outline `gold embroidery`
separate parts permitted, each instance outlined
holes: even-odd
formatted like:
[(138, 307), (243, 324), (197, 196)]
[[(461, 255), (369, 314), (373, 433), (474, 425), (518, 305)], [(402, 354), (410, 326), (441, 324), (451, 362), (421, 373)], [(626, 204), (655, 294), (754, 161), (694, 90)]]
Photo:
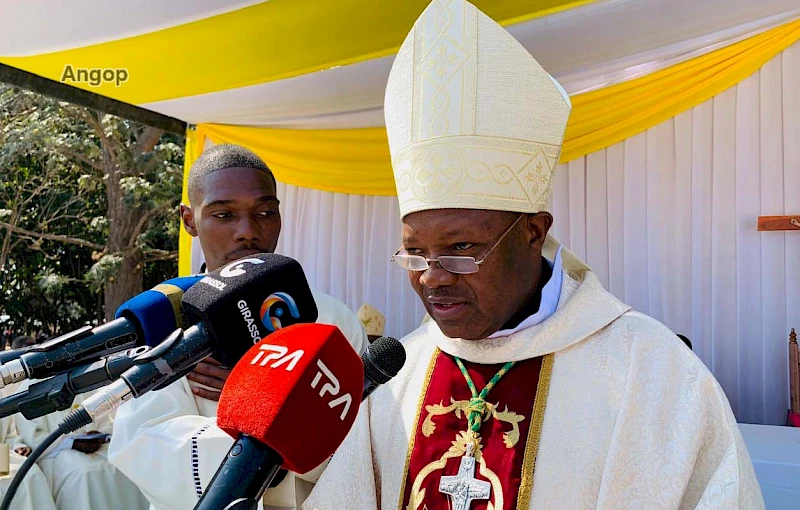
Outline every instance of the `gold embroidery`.
[(525, 417), (508, 410), (506, 405), (504, 412), (497, 412), (495, 407), (492, 411), (493, 417), (499, 421), (505, 422), (512, 425), (512, 430), (503, 434), (504, 445), (508, 448), (513, 448), (518, 443), (520, 436), (520, 432), (518, 424), (525, 419)]
[[(446, 415), (452, 412), (461, 420), (463, 412), (465, 418), (468, 413), (470, 405), (470, 400), (456, 401), (451, 397), (451, 405), (445, 407), (442, 402), (435, 404), (426, 406), (427, 415), (421, 427), (424, 437), (430, 437), (435, 431), (435, 424), (433, 421), (433, 416), (439, 416)], [(510, 424), (512, 427), (511, 431), (504, 433), (503, 437), (504, 443), (507, 448), (513, 448), (519, 441), (520, 433), (518, 424), (523, 421), (525, 417), (509, 410), (506, 406), (504, 411), (500, 412), (497, 411), (499, 404), (493, 404), (486, 402), (483, 414), (490, 415), (499, 421)]]
[[(457, 196), (470, 201), (475, 197), (479, 200), (514, 202), (526, 203), (538, 210), (546, 210), (549, 204), (553, 171), (557, 163), (558, 153), (546, 145), (512, 139), (465, 136), (430, 138), (397, 152), (393, 160), (399, 190), (405, 193), (410, 186), (411, 195), (406, 198), (401, 197), (401, 208), (409, 199), (425, 203), (437, 203), (450, 200)], [(490, 177), (501, 188), (503, 195), (498, 194), (497, 186), (484, 186)]]
[(485, 164), (478, 162), (471, 164), (467, 169), (468, 176), (472, 181), (479, 182), (487, 182), (490, 178), (490, 173), (488, 168)]
[[(400, 493), (399, 510), (418, 510), (425, 499), (425, 489), (421, 488), (426, 477), (435, 471), (443, 469), (448, 459), (462, 456), (466, 451), (466, 445), (471, 441), (475, 446), (475, 457), (480, 467), (478, 472), (490, 481), (495, 500), (493, 505), (490, 501), (486, 510), (503, 508), (503, 488), (498, 476), (487, 465), (482, 454), (481, 436), (469, 430), (459, 433), (449, 450), (438, 460), (430, 463), (419, 472), (413, 483), (408, 505), (403, 509), (402, 505), (411, 457), (415, 442), (415, 434), (410, 440)], [(554, 354), (547, 354), (542, 360), (534, 404), (532, 421), (528, 434), (522, 466), (521, 479), (516, 508), (522, 510), (530, 508), (534, 471), (554, 362)], [(430, 437), (435, 430), (435, 424), (431, 418), (453, 412), (460, 418), (469, 406), (469, 401), (456, 401), (451, 398), (451, 405), (445, 407), (442, 402), (424, 407), (428, 413), (422, 426), (423, 436)], [(507, 448), (511, 448), (518, 443), (520, 434), (518, 424), (526, 418), (506, 409), (501, 412), (497, 412), (498, 404), (486, 403), (487, 409), (495, 419), (512, 424), (512, 430), (504, 434), (504, 442)], [(414, 423), (419, 423), (423, 404), (439, 353), (437, 348), (429, 365), (419, 403)]]
[(532, 420), (527, 440), (525, 453), (523, 459), (520, 487), (517, 502), (517, 509), (523, 509), (527, 510), (530, 506), (533, 484), (533, 479), (542, 427), (551, 380), (554, 361), (554, 354), (548, 354), (542, 360), (534, 405)]
[(431, 145), (418, 153), (412, 165), (412, 173), (411, 184), (414, 195), (425, 201), (435, 202), (449, 198), (455, 194), (461, 187), (466, 172), (463, 157), (458, 151), (445, 145)]
[(513, 179), (514, 172), (510, 166), (506, 164), (497, 164), (491, 168), (492, 177), (495, 182), (502, 185), (510, 183)]
[[(449, 2), (441, 2), (434, 5), (438, 9), (433, 19), (435, 38), (424, 49), (418, 65), (420, 72), (415, 78), (421, 82), (415, 85), (422, 94), (422, 103), (428, 111), (429, 120), (426, 133), (420, 133), (424, 137), (449, 135), (452, 127), (461, 128), (462, 118), (454, 118), (458, 112), (456, 108), (461, 108), (462, 99), (459, 89), (463, 89), (464, 64), (472, 59), (470, 53), (462, 47), (457, 39), (459, 34), (454, 25), (456, 18), (464, 18), (463, 6)], [(426, 33), (416, 42), (425, 43), (429, 40)], [(430, 18), (425, 24), (427, 31)]]
[(459, 433), (449, 449), (445, 452), (439, 460), (431, 462), (420, 471), (414, 481), (406, 510), (417, 510), (424, 501), (426, 490), (421, 487), (428, 475), (445, 467), (448, 459), (461, 457), (466, 453), (468, 444), (476, 445), (473, 454), (480, 467), (478, 472), (490, 481), (495, 504), (489, 502), (487, 510), (496, 508), (502, 509), (504, 505), (503, 488), (498, 476), (487, 466), (482, 454), (482, 447), (480, 435), (469, 430)]
[[(437, 346), (432, 355), (426, 373), (420, 393), (415, 419), (413, 423), (415, 427), (419, 421), (423, 405), (440, 352)], [(399, 495), (398, 510), (402, 510), (404, 498), (406, 481), (408, 479), (409, 469), (411, 459), (415, 444), (416, 430), (412, 431), (408, 447), (406, 461), (405, 463)]]

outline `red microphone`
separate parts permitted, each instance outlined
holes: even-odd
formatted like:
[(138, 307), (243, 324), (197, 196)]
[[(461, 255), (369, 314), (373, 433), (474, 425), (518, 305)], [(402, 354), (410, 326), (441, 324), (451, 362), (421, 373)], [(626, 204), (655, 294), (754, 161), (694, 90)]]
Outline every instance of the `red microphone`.
[(281, 467), (299, 473), (305, 473), (317, 467), (331, 456), (344, 439), (356, 419), (364, 385), (364, 371), (361, 359), (336, 326), (317, 324), (296, 324), (272, 333), (251, 348), (235, 366), (223, 389), (218, 406), (217, 425), (237, 440), (215, 475), (195, 509), (250, 508), (249, 504), (255, 505)]

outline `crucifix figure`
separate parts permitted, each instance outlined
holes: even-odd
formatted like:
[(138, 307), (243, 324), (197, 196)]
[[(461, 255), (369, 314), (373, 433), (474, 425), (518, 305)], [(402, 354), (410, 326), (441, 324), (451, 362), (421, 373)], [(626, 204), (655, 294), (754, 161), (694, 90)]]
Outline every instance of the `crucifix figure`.
[(472, 445), (469, 445), (466, 455), (462, 457), (458, 473), (456, 476), (442, 476), (439, 488), (440, 492), (448, 495), (453, 503), (452, 510), (469, 510), (472, 501), (478, 499), (489, 499), (491, 487), (490, 483), (474, 478), (475, 462), (475, 457), (472, 456)]

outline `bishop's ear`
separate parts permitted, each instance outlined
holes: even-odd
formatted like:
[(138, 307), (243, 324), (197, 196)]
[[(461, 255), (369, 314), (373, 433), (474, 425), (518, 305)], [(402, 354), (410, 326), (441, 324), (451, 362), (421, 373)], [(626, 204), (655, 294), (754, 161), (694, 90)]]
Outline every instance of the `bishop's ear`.
[(530, 242), (533, 248), (540, 252), (547, 236), (547, 235), (553, 223), (553, 218), (551, 214), (547, 212), (542, 212), (534, 214), (528, 214), (525, 220), (525, 226), (530, 236)]

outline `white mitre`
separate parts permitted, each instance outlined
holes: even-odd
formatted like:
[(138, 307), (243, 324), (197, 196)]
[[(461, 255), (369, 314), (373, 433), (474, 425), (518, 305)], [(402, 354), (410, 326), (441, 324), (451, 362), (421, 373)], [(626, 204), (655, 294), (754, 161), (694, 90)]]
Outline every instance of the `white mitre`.
[[(571, 107), (568, 95), (515, 38), (473, 5), (463, 0), (434, 0), (421, 15), (401, 46), (390, 73), (385, 96), (384, 113), (401, 216), (424, 210), (454, 208), (510, 211), (524, 213), (549, 212), (554, 170), (558, 162)], [(572, 254), (564, 253), (564, 268), (586, 269)], [(558, 243), (549, 237), (543, 251), (551, 260)]]
[(553, 173), (558, 161), (571, 106), (568, 96), (517, 40), (473, 5), (462, 0), (434, 0), (424, 11), (401, 46), (390, 73), (385, 96), (385, 119), (400, 207), (402, 216), (427, 209), (456, 208), (499, 210), (532, 213), (548, 210)]

